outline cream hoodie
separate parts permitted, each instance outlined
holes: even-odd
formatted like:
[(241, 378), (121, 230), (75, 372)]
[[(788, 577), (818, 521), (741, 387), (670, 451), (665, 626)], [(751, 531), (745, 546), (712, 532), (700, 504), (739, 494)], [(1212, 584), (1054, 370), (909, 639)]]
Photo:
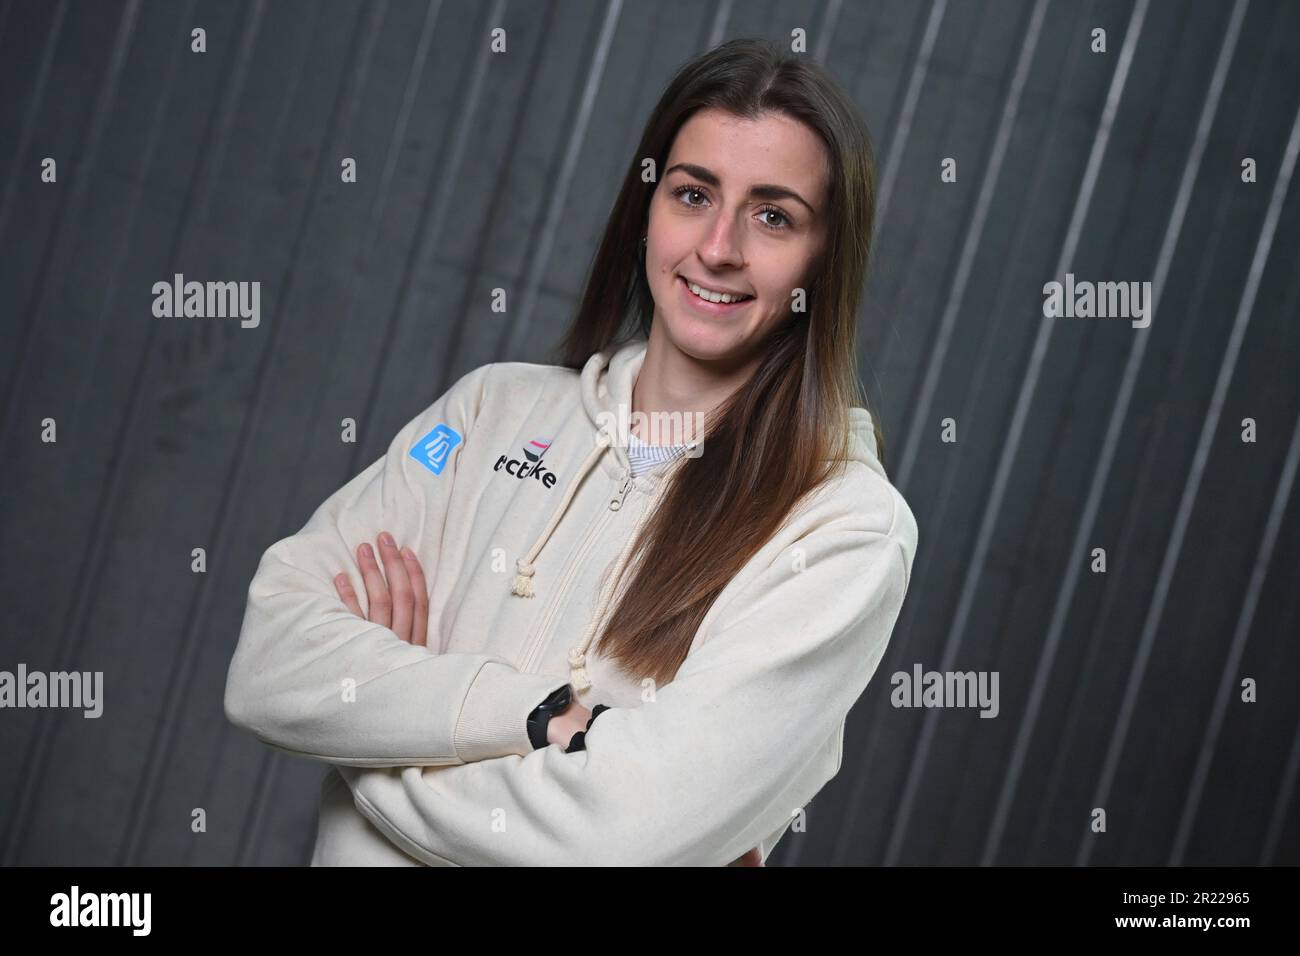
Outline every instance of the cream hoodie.
[[(591, 650), (600, 616), (612, 609), (634, 535), (684, 457), (632, 478), (617, 422), (626, 421), (647, 341), (639, 338), (592, 356), (580, 372), (557, 366), (502, 361), (470, 371), (399, 433), (383, 455), (320, 505), (300, 531), (269, 546), (256, 569), (224, 696), (227, 718), (273, 748), (334, 765), (323, 781), (314, 865), (725, 865), (757, 845), (764, 858), (841, 765), (845, 721), (883, 656), (907, 588), (917, 542), (917, 522), (877, 459), (870, 414), (853, 407), (851, 462), (804, 501), (724, 589), (705, 616), (682, 668), (664, 687), (622, 672)], [(417, 553), (431, 590), (427, 649), (347, 611), (331, 580), (346, 569), (368, 613), (354, 549), (385, 530)], [(586, 736), (586, 750), (568, 755), (559, 745), (532, 750), (525, 718), (550, 692), (569, 682), (583, 706), (609, 705)]]

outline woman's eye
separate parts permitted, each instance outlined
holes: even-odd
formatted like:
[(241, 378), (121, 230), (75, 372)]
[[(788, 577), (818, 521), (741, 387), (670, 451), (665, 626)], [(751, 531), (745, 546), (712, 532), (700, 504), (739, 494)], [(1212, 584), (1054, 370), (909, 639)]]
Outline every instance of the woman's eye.
[[(699, 190), (692, 187), (682, 187), (677, 191), (679, 196), (684, 195), (689, 197), (691, 194), (702, 196), (703, 194)], [(690, 202), (688, 198), (686, 205), (699, 205), (696, 203)]]
[(779, 217), (781, 223), (775, 224), (766, 220), (763, 224), (776, 229), (783, 229), (789, 227), (789, 221), (785, 214), (775, 209), (764, 209), (759, 215), (766, 216), (772, 215)]

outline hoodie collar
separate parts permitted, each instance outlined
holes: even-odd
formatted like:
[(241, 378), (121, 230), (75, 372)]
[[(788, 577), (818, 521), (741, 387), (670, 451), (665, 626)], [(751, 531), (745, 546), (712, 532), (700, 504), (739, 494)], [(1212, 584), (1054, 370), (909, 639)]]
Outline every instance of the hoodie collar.
[(649, 340), (639, 336), (596, 353), (586, 363), (580, 375), (582, 403), (588, 418), (598, 435), (603, 432), (609, 435), (613, 453), (611, 467), (617, 475), (624, 475), (631, 471), (626, 449), (627, 441), (625, 427), (630, 422), (633, 386), (643, 364)]

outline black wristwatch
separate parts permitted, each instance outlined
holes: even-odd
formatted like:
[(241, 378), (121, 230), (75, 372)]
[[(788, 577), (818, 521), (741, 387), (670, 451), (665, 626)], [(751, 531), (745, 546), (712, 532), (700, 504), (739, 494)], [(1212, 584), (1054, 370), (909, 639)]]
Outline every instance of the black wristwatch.
[(542, 749), (548, 745), (547, 728), (551, 717), (566, 710), (571, 703), (573, 690), (569, 683), (552, 693), (532, 711), (527, 719), (527, 730), (529, 739), (534, 749)]

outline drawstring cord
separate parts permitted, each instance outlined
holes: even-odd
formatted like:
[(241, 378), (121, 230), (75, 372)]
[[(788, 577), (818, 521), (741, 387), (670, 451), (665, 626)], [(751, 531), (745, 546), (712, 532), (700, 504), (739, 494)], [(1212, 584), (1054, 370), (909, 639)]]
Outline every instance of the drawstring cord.
[(610, 436), (602, 429), (598, 434), (596, 444), (575, 473), (558, 505), (544, 529), (524, 557), (516, 560), (517, 572), (512, 585), (512, 594), (523, 597), (533, 597), (535, 593), (532, 578), (535, 569), (533, 563), (542, 548), (556, 527), (572, 499), (580, 482), (611, 442)]

